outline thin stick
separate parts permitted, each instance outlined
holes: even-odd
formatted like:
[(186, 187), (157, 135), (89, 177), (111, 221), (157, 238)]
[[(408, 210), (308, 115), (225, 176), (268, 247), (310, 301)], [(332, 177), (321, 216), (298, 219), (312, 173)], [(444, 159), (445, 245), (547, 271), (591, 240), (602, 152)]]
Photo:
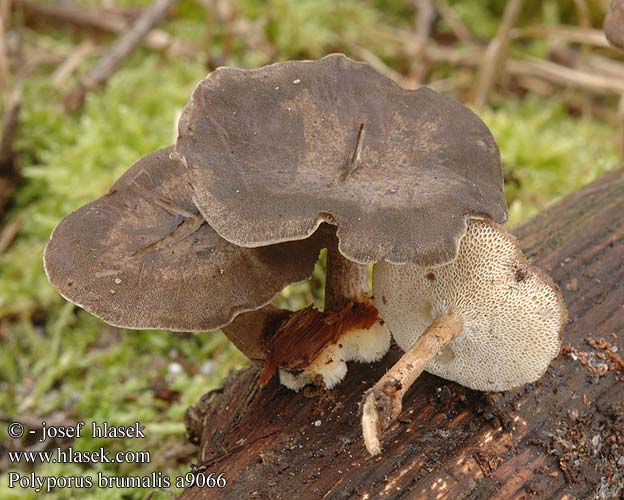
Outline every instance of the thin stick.
[[(68, 24), (79, 27), (98, 30), (103, 32), (123, 35), (130, 27), (130, 23), (124, 15), (113, 13), (106, 9), (53, 4), (40, 4), (25, 0), (15, 0), (16, 4), (21, 8), (28, 22), (35, 21), (48, 24), (53, 21), (59, 24)], [(196, 48), (187, 43), (174, 38), (171, 34), (159, 29), (151, 29), (142, 42), (147, 48), (158, 51), (168, 52), (177, 56), (192, 58), (196, 57), (198, 52)]]
[[(586, 30), (591, 28), (591, 23), (589, 11), (586, 0), (574, 0), (578, 14), (580, 26)], [(590, 119), (592, 115), (591, 96), (584, 96), (583, 102), (581, 107), (582, 111), (582, 116), (586, 119)], [(584, 65), (589, 56), (589, 48), (587, 45), (583, 44), (580, 49), (580, 66)]]
[(5, 30), (8, 24), (8, 17), (5, 13), (5, 7), (4, 2), (0, 4), (0, 83), (0, 91), (4, 94), (8, 92), (10, 85), (10, 72), (8, 52), (6, 45), (6, 39)]
[(68, 56), (54, 71), (51, 76), (51, 80), (54, 86), (57, 90), (61, 90), (65, 89), (67, 81), (80, 65), (94, 50), (94, 46), (91, 41), (87, 40), (79, 45), (76, 49), (71, 52)]
[(0, 145), (0, 214), (2, 214), (6, 205), (10, 200), (17, 183), (18, 171), (14, 145), (19, 126), (22, 88), (19, 81), (9, 97), (4, 115), (2, 121), (2, 125)]
[(10, 14), (12, 5), (15, 0), (0, 0), (0, 14), (4, 19), (8, 19), (9, 15)]
[(425, 51), (427, 59), (434, 63), (441, 63), (469, 67), (477, 67), (483, 61), (485, 50), (478, 46), (459, 49), (433, 44), (427, 46)]
[(18, 233), (21, 227), (22, 221), (22, 217), (21, 213), (5, 224), (5, 225), (0, 232), (0, 256), (7, 250), (14, 240)]
[(39, 3), (27, 0), (14, 0), (15, 5), (23, 12), (27, 22), (30, 20), (35, 20), (47, 23), (66, 24), (109, 32), (120, 32), (125, 30), (129, 27), (127, 21), (124, 16), (107, 12), (103, 9), (73, 6), (74, 5), (51, 4)]
[(117, 40), (103, 57), (97, 62), (95, 66), (82, 77), (79, 82), (67, 95), (64, 100), (66, 109), (70, 111), (75, 111), (81, 106), (88, 91), (107, 81), (122, 63), (143, 40), (154, 26), (165, 18), (168, 10), (177, 4), (179, 0), (156, 0), (150, 7), (145, 10), (128, 31)]
[(367, 63), (382, 74), (392, 79), (405, 88), (408, 88), (408, 83), (402, 74), (391, 68), (375, 54), (368, 50), (354, 43), (349, 43), (349, 50), (358, 58)]
[(221, 0), (217, 0), (216, 9), (217, 24), (221, 25), (222, 29), (222, 50), (220, 55), (221, 63), (224, 64), (229, 60), (233, 52), (236, 39), (236, 34), (234, 29), (234, 25), (238, 16), (237, 6), (228, 1)]
[(391, 425), (400, 415), (402, 407), (402, 400), (406, 392), (425, 369), (432, 358), (436, 356), (442, 348), (454, 339), (461, 331), (463, 327), (463, 321), (455, 316), (449, 315), (436, 318), (429, 326), (409, 352), (405, 353), (401, 359), (365, 394), (363, 402), (362, 428), (366, 447), (371, 456), (381, 453), (381, 433)]
[[(518, 76), (516, 82), (521, 87), (541, 96), (547, 97), (551, 97), (557, 90), (555, 86), (543, 80), (533, 77)], [(591, 104), (592, 115), (603, 121), (616, 126), (620, 126), (617, 110), (613, 110), (613, 106), (600, 105), (594, 100)], [(564, 103), (570, 107), (578, 108), (582, 108), (585, 98), (577, 93), (571, 93), (563, 94), (560, 97)]]
[(603, 48), (609, 46), (608, 42), (603, 32), (599, 30), (574, 26), (558, 25), (560, 26), (548, 26), (536, 25), (513, 29), (510, 34), (512, 39), (533, 38), (555, 38), (562, 41), (585, 44)]
[(624, 81), (619, 81), (608, 76), (601, 75), (582, 71), (574, 69), (548, 61), (535, 59), (529, 59), (525, 60), (512, 60), (508, 61), (507, 68), (511, 75), (520, 75), (537, 77), (558, 84), (590, 90), (598, 94), (620, 94), (624, 93)]
[(622, 158), (624, 158), (624, 93), (620, 98), (618, 108), (619, 127), (620, 125), (619, 132), (619, 147)]
[[(624, 82), (611, 78), (607, 75), (602, 75), (591, 72), (582, 71), (548, 61), (536, 59), (528, 59), (524, 60), (509, 58), (504, 65), (505, 70), (512, 76), (528, 76), (542, 79), (557, 84), (575, 87), (602, 95), (623, 94)], [(459, 50), (436, 46), (431, 46), (426, 49), (427, 58), (434, 62), (470, 67), (478, 67), (484, 56), (483, 49), (477, 48)]]
[(598, 55), (591, 55), (586, 62), (585, 66), (581, 69), (593, 73), (601, 73), (605, 75), (610, 75), (616, 78), (624, 79), (624, 64), (613, 59)]
[(2, 134), (0, 142), (0, 166), (12, 162), (14, 154), (14, 141), (17, 134), (19, 123), (19, 114), (21, 105), (22, 85), (18, 82), (9, 97), (4, 115), (2, 121)]
[(507, 4), (505, 9), (499, 30), (487, 47), (482, 67), (478, 75), (476, 88), (474, 102), (477, 107), (483, 107), (494, 84), (503, 62), (506, 56), (510, 38), (510, 33), (518, 18), (523, 4), (523, 0), (510, 0)]
[(427, 66), (426, 61), (423, 56), (425, 46), (430, 36), (432, 26), (435, 20), (436, 15), (436, 11), (434, 6), (432, 0), (413, 0), (418, 10), (416, 21), (415, 32), (412, 49), (409, 55), (413, 62), (410, 75), (416, 82), (420, 82), (425, 75)]
[(469, 44), (479, 44), (480, 42), (478, 39), (465, 25), (449, 4), (447, 0), (436, 0), (435, 5), (438, 12), (442, 18), (450, 28), (458, 39), (464, 43)]

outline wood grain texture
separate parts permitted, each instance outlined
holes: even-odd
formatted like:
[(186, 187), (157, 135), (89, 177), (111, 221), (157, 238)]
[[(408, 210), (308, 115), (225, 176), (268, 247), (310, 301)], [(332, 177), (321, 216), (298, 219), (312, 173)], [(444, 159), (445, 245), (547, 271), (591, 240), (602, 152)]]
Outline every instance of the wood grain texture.
[(223, 389), (209, 394), (187, 412), (187, 425), (191, 438), (201, 443), (198, 470), (224, 472), (228, 482), (226, 490), (188, 489), (181, 499), (233, 498), (309, 499), (378, 498), (469, 499), (550, 498), (619, 498), (624, 487), (624, 370), (620, 354), (624, 348), (624, 169), (607, 175), (560, 202), (515, 231), (528, 258), (551, 275), (560, 286), (569, 309), (569, 320), (564, 335), (564, 347), (542, 380), (509, 392), (484, 394), (424, 373), (406, 396), (401, 418), (385, 432), (383, 454), (369, 458), (361, 437), (359, 406), (363, 392), (372, 386), (401, 355), (395, 348), (379, 363), (368, 365), (350, 364), (348, 376), (335, 390), (320, 394), (292, 393), (274, 381), (261, 390), (257, 383), (259, 368), (252, 365), (228, 378)]

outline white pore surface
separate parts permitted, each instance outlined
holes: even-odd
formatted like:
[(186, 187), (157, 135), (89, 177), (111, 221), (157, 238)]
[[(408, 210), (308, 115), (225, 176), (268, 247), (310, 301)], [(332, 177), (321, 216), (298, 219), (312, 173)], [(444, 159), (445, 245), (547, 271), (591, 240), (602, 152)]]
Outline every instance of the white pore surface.
[(303, 372), (296, 374), (284, 369), (279, 370), (280, 383), (297, 392), (306, 385), (313, 383), (318, 375), (322, 377), (325, 387), (330, 389), (343, 380), (347, 372), (347, 361), (372, 362), (380, 360), (388, 350), (390, 345), (390, 333), (385, 326), (378, 322), (369, 329), (359, 329), (350, 331), (343, 335), (336, 344), (328, 344), (319, 355)]
[(453, 313), (464, 320), (463, 331), (428, 364), (427, 371), (470, 388), (485, 391), (502, 391), (533, 381), (541, 377), (560, 348), (560, 332), (566, 317), (565, 309), (558, 290), (541, 272), (529, 265), (515, 245), (515, 240), (500, 226), (481, 220), (471, 220), (468, 224), (467, 233), (461, 241), (457, 258), (449, 264), (431, 267), (411, 265), (392, 265), (384, 262), (374, 266), (373, 283), (375, 303), (398, 345), (404, 350), (409, 350), (435, 317)]

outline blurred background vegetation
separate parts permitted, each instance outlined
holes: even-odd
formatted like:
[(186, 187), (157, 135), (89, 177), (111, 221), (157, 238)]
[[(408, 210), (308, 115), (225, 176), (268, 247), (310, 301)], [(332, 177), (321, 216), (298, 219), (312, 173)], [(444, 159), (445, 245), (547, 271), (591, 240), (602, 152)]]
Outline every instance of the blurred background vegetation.
[[(182, 414), (205, 393), (219, 386), (226, 374), (246, 361), (220, 333), (183, 334), (154, 331), (120, 331), (63, 301), (47, 282), (41, 265), (42, 251), (54, 226), (63, 216), (101, 195), (137, 158), (174, 141), (176, 117), (199, 79), (219, 64), (251, 67), (287, 59), (316, 58), (335, 51), (366, 61), (409, 88), (425, 84), (470, 104), (492, 130), (501, 148), (512, 226), (620, 163), (622, 114), (624, 59), (606, 45), (600, 31), (608, 0), (559, 0), (512, 2), (497, 0), (418, 1), (410, 0), (181, 0), (157, 28), (161, 42), (139, 46), (103, 86), (89, 92), (81, 109), (69, 113), (62, 101), (78, 80), (107, 50), (118, 34), (93, 23), (59, 19), (35, 8), (42, 5), (95, 13), (95, 19), (114, 19), (122, 33), (150, 2), (122, 0), (80, 1), (58, 3), (2, 0), (4, 50), (8, 66), (2, 78), (3, 112), (9, 110), (12, 89), (21, 85), (21, 107), (11, 170), (4, 167), (0, 174), (10, 177), (0, 209), (0, 422), (19, 420), (34, 428), (40, 422), (72, 424), (80, 420), (125, 425), (138, 421), (147, 428), (147, 440), (102, 440), (82, 438), (70, 444), (76, 449), (150, 450), (151, 464), (100, 465), (40, 464), (34, 468), (38, 475), (81, 475), (88, 474), (147, 475), (154, 470), (173, 476), (187, 471), (197, 451), (186, 441)], [(0, 499), (39, 497), (33, 490), (7, 489), (7, 449), (42, 449), (28, 439), (8, 441), (2, 427), (0, 431)], [(166, 492), (143, 490), (58, 490), (56, 498), (171, 498), (174, 488)], [(296, 309), (322, 296), (322, 271), (319, 265), (311, 282), (289, 287), (278, 300), (284, 305)], [(501, 20), (513, 2), (519, 11), (508, 30), (500, 32)], [(488, 81), (484, 71), (489, 57), (495, 57), (496, 75)], [(490, 41), (495, 38), (509, 49), (492, 55)]]

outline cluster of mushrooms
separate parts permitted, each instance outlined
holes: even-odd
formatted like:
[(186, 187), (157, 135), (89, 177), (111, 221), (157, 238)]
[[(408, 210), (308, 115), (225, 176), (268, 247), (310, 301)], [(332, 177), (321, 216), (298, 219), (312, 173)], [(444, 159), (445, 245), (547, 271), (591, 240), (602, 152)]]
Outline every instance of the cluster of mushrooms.
[[(363, 438), (370, 454), (380, 453), (382, 432), (399, 417), (403, 395), (423, 370), (480, 391), (503, 391), (538, 379), (559, 351), (566, 310), (556, 285), (523, 257), (513, 237), (501, 226), (507, 217), (499, 150), (489, 130), (473, 112), (454, 100), (427, 89), (405, 90), (370, 67), (339, 54), (314, 61), (289, 61), (251, 70), (219, 68), (198, 84), (180, 118), (177, 143), (140, 159), (100, 198), (65, 218), (55, 229), (44, 254), (45, 268), (50, 281), (66, 299), (113, 325), (125, 328), (188, 331), (222, 330), (247, 357), (265, 364), (259, 382), (264, 385), (278, 372), (281, 383), (296, 392), (309, 383), (331, 389), (346, 376), (348, 361), (373, 362), (383, 358), (393, 339), (406, 354), (364, 396), (362, 411)], [(327, 248), (325, 303), (322, 312), (311, 307), (295, 312), (273, 307), (272, 301), (285, 286), (309, 278), (322, 248)], [(369, 265), (374, 273), (370, 291)]]

